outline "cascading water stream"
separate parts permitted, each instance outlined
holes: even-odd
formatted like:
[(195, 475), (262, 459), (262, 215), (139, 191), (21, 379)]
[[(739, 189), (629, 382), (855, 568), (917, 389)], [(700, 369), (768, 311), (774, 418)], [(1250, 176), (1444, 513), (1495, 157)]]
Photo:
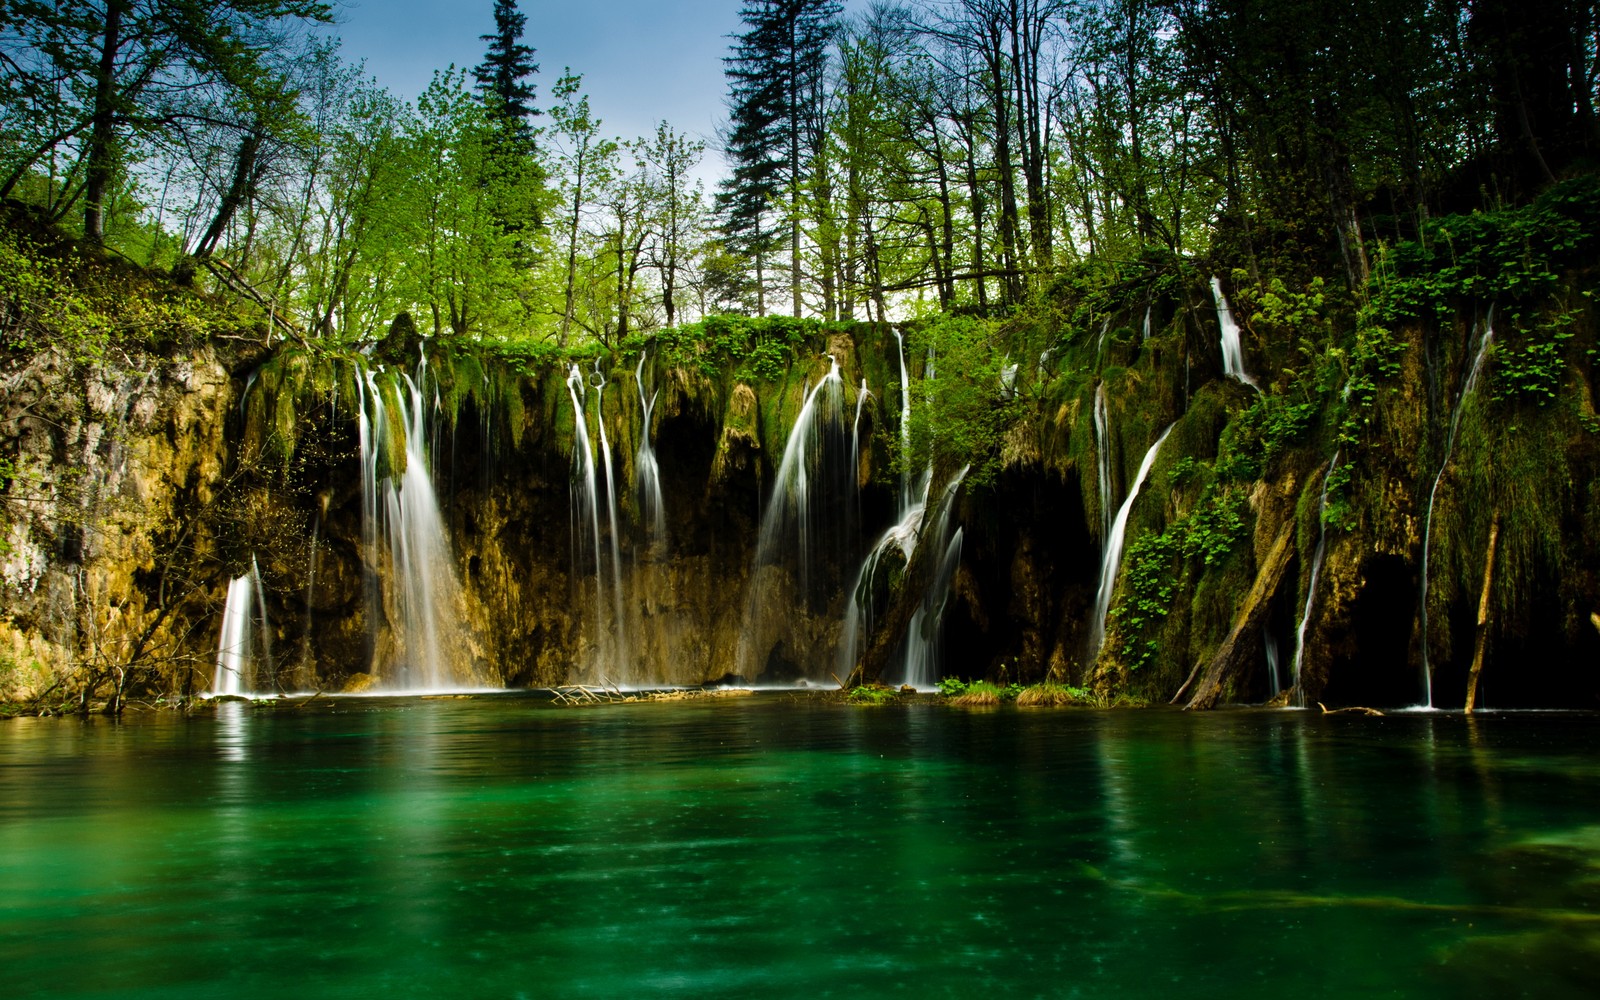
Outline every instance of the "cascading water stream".
[(1271, 697), (1276, 698), (1281, 690), (1280, 663), (1280, 656), (1278, 636), (1268, 630), (1263, 630), (1264, 656), (1267, 668), (1270, 693)]
[(613, 651), (613, 666), (619, 673), (612, 681), (628, 681), (632, 679), (631, 651), (628, 643), (623, 598), (616, 493), (613, 478), (613, 461), (604, 419), (603, 391), (607, 383), (600, 369), (600, 360), (596, 358), (593, 369), (594, 384), (596, 391), (596, 421), (599, 432), (600, 450), (605, 479), (612, 582), (611, 592), (613, 601), (615, 647)]
[(1431, 666), (1429, 660), (1429, 629), (1427, 601), (1429, 584), (1429, 561), (1431, 538), (1431, 526), (1437, 492), (1451, 459), (1465, 404), (1476, 388), (1488, 352), (1493, 342), (1493, 307), (1491, 307), (1483, 328), (1472, 364), (1463, 385), (1451, 418), (1444, 455), (1430, 491), (1425, 521), (1421, 559), (1419, 629), (1421, 640), (1421, 663), (1425, 700), (1424, 707), (1431, 709), (1433, 705), (1431, 686)]
[(261, 638), (261, 657), (270, 668), (270, 636), (257, 563), (252, 555), (250, 571), (230, 581), (224, 611), (215, 671), (211, 692), (213, 696), (242, 696), (252, 693), (255, 685), (256, 637)]
[(798, 557), (800, 584), (803, 593), (809, 593), (809, 583), (812, 539), (810, 478), (820, 465), (824, 442), (822, 438), (829, 428), (842, 426), (843, 400), (842, 378), (838, 362), (830, 355), (830, 368), (827, 374), (807, 392), (786, 443), (776, 476), (771, 497), (761, 523), (756, 560), (757, 567), (776, 560), (785, 541), (786, 526), (793, 522), (798, 530)]
[[(814, 385), (807, 389), (785, 444), (759, 530), (756, 553), (746, 597), (746, 613), (738, 644), (737, 661), (745, 677), (762, 674), (776, 637), (793, 625), (794, 612), (812, 607), (812, 564), (822, 553), (813, 549), (821, 542), (843, 539), (845, 524), (814, 523), (819, 513), (838, 514), (846, 521), (854, 515), (854, 490), (858, 471), (852, 468), (843, 476), (845, 422), (841, 371), (836, 359), (829, 354), (829, 371)], [(846, 494), (837, 496), (825, 488), (830, 482), (842, 486)], [(791, 577), (784, 568), (787, 555), (793, 555), (794, 571)], [(814, 481), (823, 490), (813, 498)]]
[(244, 387), (240, 394), (238, 406), (239, 416), (242, 422), (246, 419), (247, 404), (249, 395), (259, 376), (259, 369), (249, 372)]
[(859, 480), (860, 458), (860, 446), (859, 427), (865, 401), (871, 395), (868, 385), (867, 380), (863, 377), (858, 393), (854, 416), (852, 423), (850, 469), (851, 476), (857, 481)]
[(374, 371), (357, 381), (362, 390), (359, 432), (362, 452), (364, 533), (375, 567), (381, 547), (389, 558), (384, 602), (374, 593), (373, 610), (382, 609), (390, 624), (401, 675), (384, 679), (384, 687), (411, 690), (436, 690), (473, 682), (471, 668), (458, 658), (465, 645), (459, 627), (459, 584), (432, 477), (428, 446), (433, 437), (428, 405), (426, 357), (420, 360), (415, 377), (399, 372), (393, 384), (395, 413), (390, 413)]
[(1153, 303), (1148, 305), (1143, 319), (1142, 336), (1142, 341), (1147, 341), (1151, 338), (1152, 328), (1151, 321), (1152, 315)]
[(1326, 524), (1325, 517), (1330, 481), (1342, 452), (1337, 449), (1325, 474), (1318, 510), (1319, 532), (1318, 543), (1314, 553), (1307, 588), (1306, 600), (1297, 629), (1295, 653), (1293, 659), (1291, 680), (1296, 707), (1304, 707), (1304, 695), (1300, 685), (1305, 639), (1311, 618), (1326, 547)]
[(1112, 478), (1107, 407), (1104, 383), (1100, 382), (1097, 386), (1093, 410), (1093, 422), (1097, 459), (1097, 472), (1101, 527), (1100, 537), (1103, 545), (1109, 537), (1112, 523), (1111, 500)]
[(1127, 497), (1119, 509), (1104, 549), (1089, 646), (1091, 663), (1097, 657), (1105, 639), (1105, 626), (1120, 564), (1127, 522), (1134, 502), (1155, 461), (1161, 446), (1176, 425), (1174, 422), (1165, 429), (1145, 454)]
[(594, 458), (587, 431), (584, 405), (587, 393), (587, 384), (578, 366), (573, 364), (566, 382), (574, 409), (574, 475), (572, 483), (573, 505), (573, 579), (579, 579), (585, 574), (577, 556), (583, 547), (581, 537), (586, 523), (593, 551), (594, 591), (591, 618), (594, 655), (602, 661), (606, 655), (608, 631), (605, 624), (606, 590), (603, 564), (598, 489)]
[(864, 560), (848, 595), (846, 603), (846, 615), (836, 655), (838, 677), (846, 682), (855, 668), (861, 638), (872, 634), (873, 585), (885, 557), (892, 551), (900, 552), (903, 566), (908, 565), (917, 546), (931, 481), (931, 473), (925, 475), (918, 493), (919, 498), (905, 507), (898, 522), (880, 537)]
[(930, 531), (926, 522), (929, 512), (925, 503), (922, 513), (923, 526), (918, 538), (927, 537), (933, 544), (941, 546), (940, 560), (907, 629), (904, 669), (900, 683), (922, 689), (930, 688), (937, 679), (940, 628), (955, 571), (959, 564), (964, 533), (960, 527), (950, 532), (951, 514), (956, 493), (969, 469), (964, 466), (946, 487), (939, 502)]
[(1221, 333), (1221, 350), (1225, 376), (1232, 377), (1259, 390), (1258, 384), (1245, 371), (1242, 349), (1241, 332), (1222, 289), (1220, 278), (1213, 277), (1211, 281)]
[(646, 395), (642, 378), (645, 358), (642, 352), (635, 374), (642, 414), (641, 440), (635, 460), (635, 472), (641, 519), (648, 529), (648, 536), (652, 545), (664, 542), (666, 535), (664, 505), (658, 462), (650, 438), (653, 410), (659, 394), (658, 390)]

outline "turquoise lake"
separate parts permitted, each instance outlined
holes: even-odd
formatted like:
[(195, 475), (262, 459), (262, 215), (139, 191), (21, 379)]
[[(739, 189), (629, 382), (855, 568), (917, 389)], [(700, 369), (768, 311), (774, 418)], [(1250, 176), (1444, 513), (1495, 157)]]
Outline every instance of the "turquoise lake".
[(861, 709), (778, 693), (700, 701), (561, 709), (535, 697), (319, 700), (301, 708), (226, 704), (197, 715), (143, 714), (122, 722), (21, 719), (0, 723), (0, 955), (9, 997), (982, 997), (1594, 996), (1600, 993), (1600, 716), (1578, 714), (1398, 715), (1370, 718), (1286, 711), (968, 711), (932, 703)]

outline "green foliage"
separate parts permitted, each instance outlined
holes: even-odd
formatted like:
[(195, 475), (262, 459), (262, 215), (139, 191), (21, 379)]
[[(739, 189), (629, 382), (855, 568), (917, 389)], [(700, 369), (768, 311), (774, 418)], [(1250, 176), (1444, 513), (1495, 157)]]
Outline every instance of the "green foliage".
[(1018, 706), (1051, 707), (1085, 706), (1104, 707), (1108, 702), (1086, 688), (1048, 681), (1022, 688), (1016, 699)]
[(971, 316), (942, 315), (912, 327), (907, 342), (908, 363), (914, 367), (916, 358), (932, 357), (932, 370), (910, 379), (912, 454), (897, 456), (900, 464), (917, 470), (929, 466), (969, 466), (968, 483), (986, 485), (999, 473), (1003, 434), (1021, 413), (1020, 396), (1001, 398), (1001, 371), (1007, 361), (998, 346), (999, 332), (994, 324)]
[(1248, 481), (1261, 478), (1275, 458), (1300, 439), (1311, 426), (1318, 413), (1318, 404), (1314, 401), (1291, 402), (1286, 397), (1262, 395), (1225, 428), (1220, 445), (1216, 472), (1224, 480)]
[(1561, 271), (1583, 260), (1594, 248), (1600, 228), (1600, 177), (1590, 174), (1554, 186), (1531, 205), (1498, 211), (1449, 216), (1429, 221), (1421, 238), (1381, 249), (1373, 280), (1372, 321), (1388, 327), (1409, 320), (1430, 320), (1443, 325), (1472, 303), (1526, 301), (1542, 298), (1560, 289)]
[(940, 695), (948, 698), (957, 697), (966, 692), (969, 687), (969, 683), (957, 677), (952, 676), (939, 679), (937, 690)]
[(1497, 339), (1493, 351), (1493, 398), (1502, 401), (1524, 400), (1542, 406), (1554, 400), (1567, 370), (1567, 342), (1573, 339), (1578, 313), (1567, 312), (1541, 317), (1529, 317), (1518, 311), (1511, 311), (1497, 329)]
[[(1250, 316), (1251, 325), (1266, 324), (1304, 336), (1326, 332), (1330, 326), (1329, 301), (1324, 281), (1321, 277), (1313, 278), (1303, 293), (1289, 288), (1281, 278), (1273, 277), (1266, 282), (1266, 289), (1258, 296), (1235, 293), (1242, 306), (1253, 305), (1255, 310)], [(1240, 284), (1241, 291), (1249, 286)]]
[(1160, 653), (1159, 639), (1151, 634), (1171, 611), (1179, 594), (1185, 592), (1185, 580), (1220, 563), (1230, 555), (1249, 532), (1247, 497), (1241, 488), (1209, 488), (1188, 515), (1169, 524), (1162, 532), (1144, 534), (1129, 544), (1124, 557), (1123, 601), (1111, 612), (1123, 641), (1123, 659), (1129, 670), (1136, 671), (1155, 662)]
[[(776, 381), (783, 378), (794, 359), (805, 349), (821, 350), (829, 332), (845, 328), (840, 324), (830, 324), (819, 320), (774, 316), (758, 318), (716, 314), (697, 322), (659, 331), (653, 338), (662, 362), (695, 370), (707, 378), (716, 379), (731, 368), (734, 380), (742, 382)], [(645, 344), (645, 339), (627, 341), (626, 347)]]
[(1326, 502), (1321, 511), (1321, 524), (1342, 530), (1354, 530), (1357, 525), (1357, 512), (1349, 491), (1353, 473), (1353, 464), (1346, 459), (1326, 473), (1325, 486)]
[(1167, 480), (1170, 486), (1176, 488), (1181, 487), (1194, 480), (1199, 473), (1201, 464), (1194, 456), (1186, 455), (1173, 463), (1167, 473)]
[[(969, 706), (980, 705), (993, 705), (1008, 701), (1015, 701), (1024, 688), (1018, 683), (998, 684), (985, 680), (978, 680), (964, 685), (957, 694), (945, 696), (951, 698), (953, 704)], [(941, 695), (945, 691), (941, 685)]]
[(1398, 376), (1405, 347), (1393, 332), (1407, 322), (1426, 322), (1447, 329), (1461, 312), (1471, 312), (1484, 303), (1496, 303), (1520, 330), (1528, 324), (1526, 342), (1497, 356), (1497, 398), (1549, 401), (1562, 376), (1565, 339), (1572, 318), (1564, 313), (1540, 322), (1530, 322), (1534, 303), (1548, 301), (1560, 291), (1562, 271), (1585, 262), (1595, 247), (1600, 224), (1600, 177), (1587, 175), (1554, 186), (1529, 206), (1430, 220), (1420, 239), (1377, 248), (1377, 258), (1369, 290), (1370, 303), (1361, 312), (1348, 385), (1348, 407), (1340, 431), (1343, 443), (1357, 443), (1380, 384)]
[(859, 685), (851, 689), (847, 697), (847, 701), (852, 704), (881, 706), (894, 702), (899, 696), (897, 689), (883, 685), (875, 684), (873, 685)]
[(1554, 399), (1565, 376), (1575, 314), (1554, 310), (1541, 317), (1540, 305), (1559, 301), (1564, 272), (1588, 262), (1600, 238), (1600, 176), (1588, 174), (1554, 185), (1530, 205), (1431, 219), (1417, 240), (1377, 246), (1367, 305), (1360, 310), (1354, 342), (1349, 353), (1343, 400), (1336, 420), (1337, 442), (1347, 450), (1345, 462), (1330, 479), (1324, 523), (1349, 528), (1357, 520), (1357, 499), (1349, 495), (1356, 454), (1374, 420), (1382, 386), (1394, 387), (1408, 346), (1397, 332), (1408, 323), (1441, 329), (1453, 328), (1458, 315), (1475, 313), (1492, 303), (1499, 312), (1499, 344), (1493, 356), (1493, 399), (1502, 404), (1529, 402), (1541, 406)]
[(183, 289), (177, 289), (127, 264), (86, 253), (57, 238), (47, 241), (30, 237), (21, 228), (0, 222), (0, 349), (31, 353), (52, 346), (76, 362), (89, 363), (100, 359), (111, 344), (148, 347), (199, 340), (221, 332), (236, 333), (253, 326), (219, 304)]

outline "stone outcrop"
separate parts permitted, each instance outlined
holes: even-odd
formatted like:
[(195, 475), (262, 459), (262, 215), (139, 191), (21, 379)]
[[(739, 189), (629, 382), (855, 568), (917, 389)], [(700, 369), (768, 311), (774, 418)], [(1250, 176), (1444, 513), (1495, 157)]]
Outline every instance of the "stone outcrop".
[[(566, 359), (529, 364), (422, 342), (397, 323), (397, 340), (377, 351), (398, 367), (426, 348), (439, 406), (431, 456), (459, 588), (457, 653), (483, 683), (523, 686), (569, 683), (692, 684), (728, 679), (829, 682), (852, 581), (866, 549), (898, 518), (898, 358), (893, 340), (869, 325), (816, 333), (776, 372), (654, 359), (643, 371), (659, 394), (651, 430), (666, 500), (666, 538), (647, 535), (632, 482), (643, 422), (630, 357), (607, 359), (604, 417), (588, 405), (582, 418), (594, 439), (604, 419), (616, 476), (618, 575), (603, 569), (623, 620), (596, 622), (592, 541), (573, 515), (575, 415), (563, 381)], [(354, 356), (240, 353), (204, 346), (78, 362), (51, 350), (16, 359), (1, 373), (0, 453), (12, 462), (0, 572), (0, 697), (89, 691), (91, 700), (192, 693), (208, 688), (228, 581), (256, 560), (266, 596), (273, 659), (261, 690), (340, 689), (352, 683), (385, 683), (402, 656), (386, 561), (365, 534)], [(1213, 319), (1201, 297), (1162, 304), (1149, 341), (1134, 333), (1142, 305), (1111, 323), (1102, 366), (1090, 373), (1066, 347), (1024, 365), (992, 468), (964, 484), (951, 503), (965, 539), (942, 622), (945, 673), (1026, 682), (1049, 678), (1165, 702), (1193, 676), (1191, 706), (1267, 699), (1266, 643), (1289, 659), (1320, 533), (1332, 432), (1311, 420), (1267, 446), (1249, 437), (1251, 422), (1275, 418), (1259, 393), (1218, 376)], [(1303, 659), (1302, 690), (1310, 701), (1390, 705), (1416, 702), (1422, 642), (1430, 642), (1437, 690), (1463, 692), (1483, 556), (1474, 490), (1522, 491), (1566, 533), (1568, 552), (1551, 554), (1525, 522), (1507, 521), (1497, 577), (1531, 589), (1522, 604), (1498, 609), (1484, 677), (1490, 704), (1587, 704), (1600, 685), (1576, 668), (1549, 667), (1548, 686), (1514, 667), (1520, 642), (1557, 664), (1600, 655), (1595, 571), (1600, 498), (1564, 484), (1591, 482), (1600, 458), (1579, 410), (1540, 410), (1525, 419), (1564, 456), (1547, 478), (1530, 465), (1517, 483), (1495, 479), (1484, 464), (1524, 454), (1485, 417), (1469, 410), (1463, 439), (1444, 471), (1434, 537), (1435, 628), (1420, 636), (1416, 611), (1426, 489), (1443, 461), (1431, 428), (1451, 401), (1452, 357), (1413, 328), (1400, 373), (1372, 407), (1362, 451), (1342, 470)], [(840, 361), (850, 417), (865, 379), (855, 463), (841, 477), (858, 491), (836, 512), (803, 587), (792, 552), (755, 566), (757, 538), (790, 424), (832, 355)], [(1097, 385), (1106, 386), (1113, 505), (1130, 490), (1140, 457), (1165, 426), (1177, 423), (1130, 515), (1127, 556), (1104, 651), (1093, 661), (1085, 649), (1100, 557), (1101, 505), (1090, 416)], [(857, 661), (867, 677), (895, 677), (904, 637), (938, 561), (929, 547), (873, 584), (879, 605)], [(1158, 614), (1130, 617), (1132, 565), (1142, 559), (1141, 585), (1169, 595)], [(1263, 372), (1291, 348), (1246, 331), (1246, 356)], [(627, 635), (625, 658), (602, 656), (611, 634)], [(932, 495), (955, 474), (941, 466)]]

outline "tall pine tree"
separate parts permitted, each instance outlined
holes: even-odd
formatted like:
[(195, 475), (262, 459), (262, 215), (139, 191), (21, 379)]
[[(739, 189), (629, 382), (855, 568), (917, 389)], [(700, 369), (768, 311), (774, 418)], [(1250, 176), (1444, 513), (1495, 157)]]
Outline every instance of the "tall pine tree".
[(749, 0), (739, 14), (748, 30), (734, 37), (733, 54), (725, 59), (729, 96), (730, 123), (724, 141), (733, 172), (717, 198), (730, 244), (753, 256), (758, 270), (758, 307), (764, 312), (764, 255), (777, 244), (778, 227), (766, 227), (768, 209), (781, 205), (788, 225), (789, 269), (793, 316), (802, 315), (802, 253), (800, 196), (821, 134), (822, 101), (828, 49), (842, 8), (838, 0)]
[(520, 42), (526, 27), (526, 16), (518, 10), (517, 0), (494, 0), (495, 32), (479, 37), (489, 44), (484, 62), (474, 68), (473, 74), (479, 89), (495, 115), (523, 142), (531, 140), (531, 119), (540, 113), (533, 105), (535, 90), (529, 80), (540, 68), (532, 59), (535, 49)]

